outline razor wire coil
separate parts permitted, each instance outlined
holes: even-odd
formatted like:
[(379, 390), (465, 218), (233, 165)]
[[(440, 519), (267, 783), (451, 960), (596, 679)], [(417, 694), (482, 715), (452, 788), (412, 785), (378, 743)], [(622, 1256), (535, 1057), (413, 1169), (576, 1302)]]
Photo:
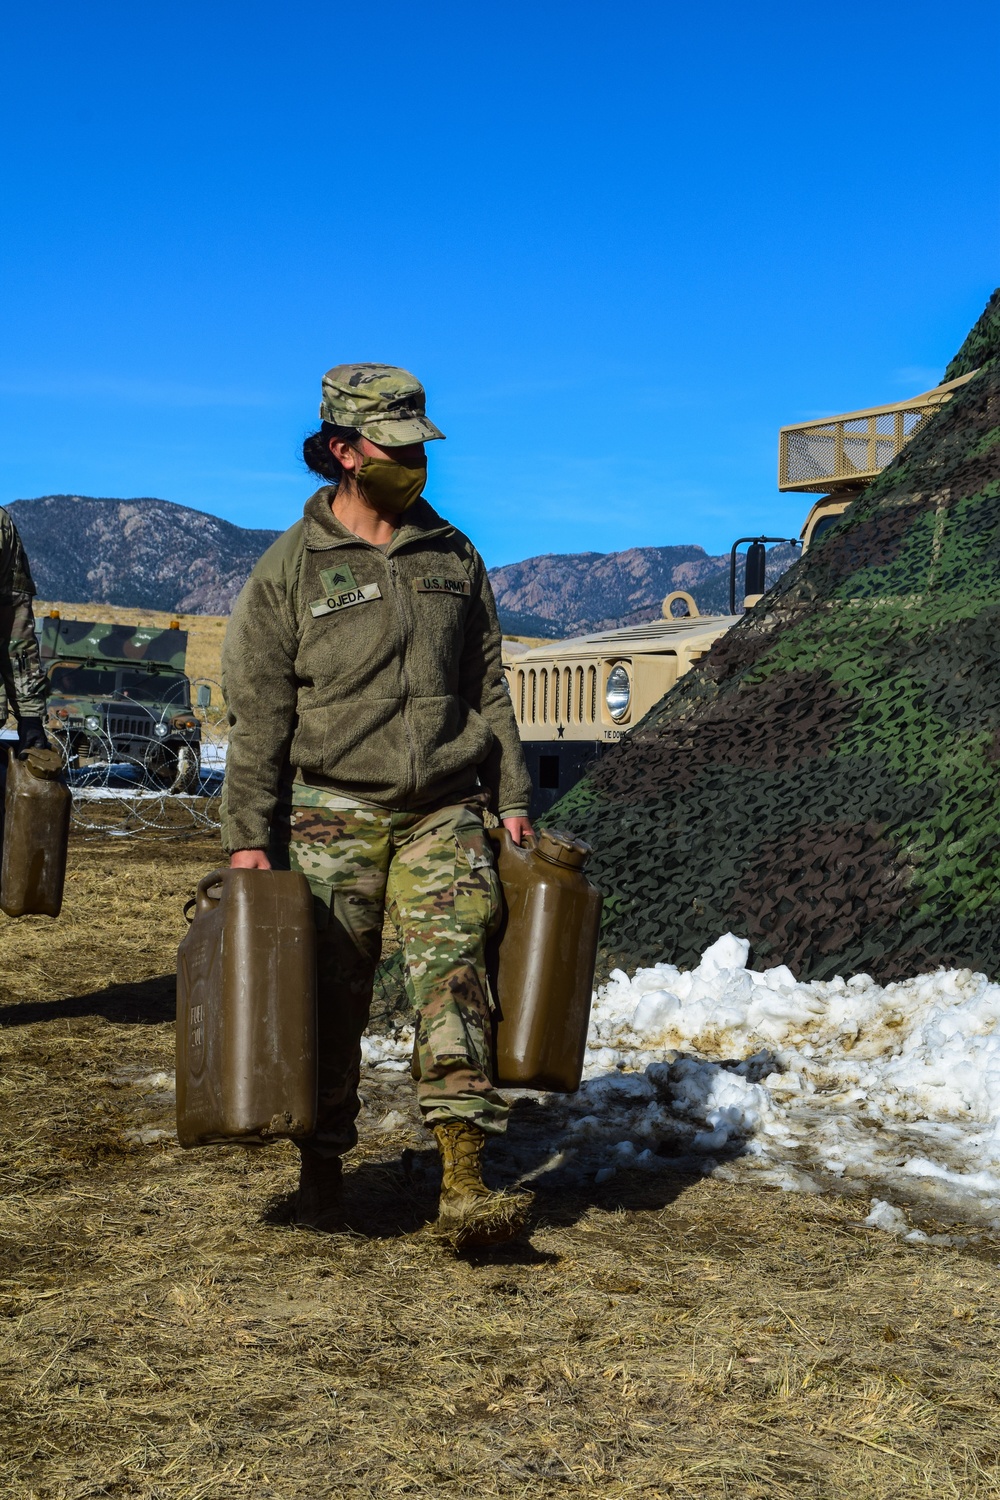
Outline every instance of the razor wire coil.
[(219, 831), (221, 791), (228, 740), (228, 724), (220, 686), (208, 679), (193, 680), (191, 689), (208, 688), (207, 702), (191, 712), (200, 721), (201, 733), (198, 743), (171, 744), (163, 731), (164, 717), (140, 702), (129, 701), (126, 714), (123, 705), (115, 704), (116, 713), (108, 714), (98, 729), (50, 731), (51, 739), (62, 754), (66, 780), (72, 794), (71, 825), (75, 833), (85, 838), (127, 837), (153, 840), (182, 838)]

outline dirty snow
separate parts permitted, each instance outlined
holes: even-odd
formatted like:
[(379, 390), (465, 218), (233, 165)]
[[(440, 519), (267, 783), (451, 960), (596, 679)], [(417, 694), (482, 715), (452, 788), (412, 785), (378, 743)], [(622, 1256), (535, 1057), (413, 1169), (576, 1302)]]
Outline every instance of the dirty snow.
[(562, 1105), (570, 1138), (607, 1141), (601, 1173), (623, 1161), (654, 1168), (682, 1157), (725, 1175), (811, 1192), (833, 1185), (853, 1192), (879, 1189), (897, 1200), (980, 1223), (1000, 1225), (1000, 986), (969, 970), (951, 970), (880, 986), (866, 975), (800, 984), (784, 965), (761, 972), (746, 969), (749, 943), (728, 933), (709, 948), (691, 972), (662, 963), (629, 976), (617, 969), (595, 997), (582, 1090)]
[(406, 1026), (393, 1035), (372, 1035), (363, 1037), (361, 1046), (363, 1063), (367, 1066), (389, 1071), (404, 1072), (410, 1068), (414, 1037), (414, 1028)]
[[(868, 1223), (895, 1233), (911, 1233), (898, 1205), (1000, 1228), (1000, 986), (969, 970), (950, 970), (880, 986), (866, 975), (800, 984), (783, 964), (762, 972), (747, 969), (748, 942), (729, 933), (707, 949), (695, 970), (683, 971), (664, 963), (628, 974), (618, 969), (595, 994), (582, 1089), (574, 1096), (547, 1098), (554, 1125), (551, 1165), (564, 1165), (605, 1183), (623, 1167), (691, 1169), (791, 1190), (817, 1192), (832, 1188), (876, 1199)], [(407, 1066), (412, 1033), (402, 1039), (372, 1038), (365, 1043), (366, 1060), (375, 1067), (401, 1069)]]

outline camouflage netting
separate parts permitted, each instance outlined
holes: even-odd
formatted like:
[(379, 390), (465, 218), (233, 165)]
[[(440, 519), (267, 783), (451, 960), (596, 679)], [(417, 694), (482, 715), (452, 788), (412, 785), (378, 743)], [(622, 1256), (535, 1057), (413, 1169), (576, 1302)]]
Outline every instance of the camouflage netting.
[(729, 929), (750, 939), (757, 968), (785, 963), (805, 979), (867, 971), (883, 982), (945, 965), (1000, 970), (1000, 290), (945, 373), (947, 380), (980, 369), (802, 560), (546, 818), (584, 835), (595, 844), (594, 877), (606, 892), (605, 956), (629, 967), (658, 959), (690, 966), (709, 943)]

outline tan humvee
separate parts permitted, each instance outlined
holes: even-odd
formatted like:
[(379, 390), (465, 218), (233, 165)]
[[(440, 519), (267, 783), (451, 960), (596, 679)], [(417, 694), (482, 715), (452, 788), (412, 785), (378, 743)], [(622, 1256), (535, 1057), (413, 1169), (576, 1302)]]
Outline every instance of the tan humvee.
[[(723, 616), (702, 616), (692, 596), (678, 589), (663, 600), (661, 620), (505, 652), (504, 665), (534, 790), (532, 814), (544, 812), (580, 778), (587, 766), (611, 744), (621, 739), (742, 615), (742, 609)], [(804, 551), (827, 529), (968, 376), (901, 402), (781, 428), (779, 436), (779, 491), (823, 492), (806, 517), (797, 543)], [(758, 565), (763, 563), (763, 542), (780, 538), (745, 539), (758, 548)], [(744, 591), (743, 609), (756, 603), (762, 594)], [(733, 579), (738, 542), (732, 552)]]

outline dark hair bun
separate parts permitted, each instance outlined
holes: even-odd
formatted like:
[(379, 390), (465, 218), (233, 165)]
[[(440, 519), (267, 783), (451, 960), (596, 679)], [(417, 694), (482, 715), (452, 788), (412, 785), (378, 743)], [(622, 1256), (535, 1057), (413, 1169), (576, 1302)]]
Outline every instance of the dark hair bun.
[(319, 431), (307, 436), (302, 445), (302, 455), (303, 461), (308, 470), (331, 483), (339, 483), (343, 474), (341, 466), (330, 451), (329, 444), (331, 439), (341, 439), (353, 444), (357, 443), (361, 435), (358, 429), (341, 427), (324, 421)]

